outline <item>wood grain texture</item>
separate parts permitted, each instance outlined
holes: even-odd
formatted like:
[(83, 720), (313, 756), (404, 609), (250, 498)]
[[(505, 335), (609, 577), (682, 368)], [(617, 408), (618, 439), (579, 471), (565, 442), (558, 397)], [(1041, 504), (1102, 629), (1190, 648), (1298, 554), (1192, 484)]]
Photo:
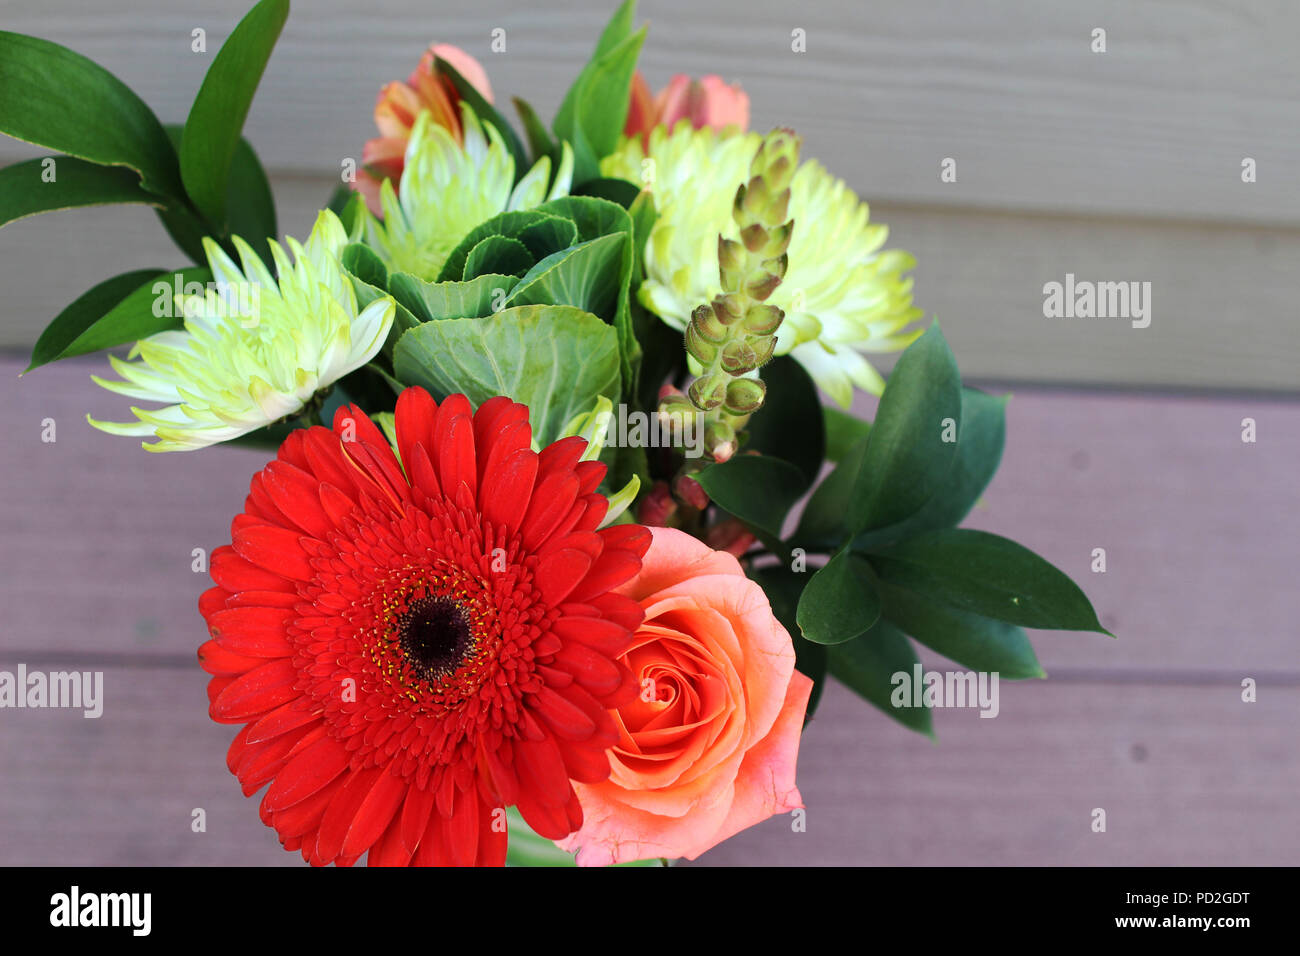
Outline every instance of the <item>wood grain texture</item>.
[[(1300, 769), (1293, 733), (1300, 713), (1300, 687), (1261, 685), (1259, 703), (1243, 704), (1231, 682), (1215, 685), (1067, 683), (1003, 686), (999, 717), (981, 720), (973, 710), (939, 713), (936, 744), (905, 731), (846, 690), (833, 684), (800, 749), (799, 784), (806, 807), (806, 832), (793, 832), (790, 817), (773, 818), (724, 843), (698, 860), (713, 865), (1296, 865), (1300, 860), (1296, 799)], [(208, 721), (203, 676), (196, 667), (105, 667), (105, 710), (96, 721), (68, 711), (7, 711), (0, 715), (0, 865), (302, 865), (258, 819), (257, 798), (245, 798), (224, 763), (233, 729)], [(1106, 809), (1107, 832), (1091, 832), (1092, 810)], [(205, 810), (207, 831), (191, 832), (193, 809)]]
[[(1110, 0), (1068, 5), (1019, 0), (802, 4), (643, 0), (639, 14), (652, 25), (642, 65), (656, 87), (675, 72), (720, 74), (751, 92), (754, 128), (794, 124), (806, 135), (808, 149), (872, 198), (988, 207), (1300, 224), (1300, 62), (1291, 54), (1300, 11), (1286, 0), (1161, 0), (1139, 4)], [(297, 2), (248, 120), (248, 134), (271, 168), (334, 173), (373, 134), (370, 114), (378, 88), (409, 73), (425, 44), (437, 40), (456, 43), (485, 62), (499, 100), (521, 93), (549, 118), (615, 4), (598, 2), (542, 6), (491, 0), (453, 10), (413, 0), (388, 0), (380, 10), (341, 0)], [(212, 55), (249, 4), (246, 0), (123, 0), (102, 8), (76, 0), (49, 0), (37, 5), (8, 0), (0, 4), (3, 26), (63, 43), (116, 71), (167, 121), (182, 120)], [(944, 156), (958, 159), (958, 183), (941, 184), (937, 171)], [(1259, 182), (1246, 187), (1239, 176), (1245, 155), (1259, 163)], [(1090, 52), (1092, 29), (1107, 29), (1107, 53)], [(191, 52), (191, 30), (207, 30), (207, 54)], [(505, 29), (506, 52), (490, 52), (492, 29)], [(794, 29), (805, 30), (807, 53), (791, 52)]]

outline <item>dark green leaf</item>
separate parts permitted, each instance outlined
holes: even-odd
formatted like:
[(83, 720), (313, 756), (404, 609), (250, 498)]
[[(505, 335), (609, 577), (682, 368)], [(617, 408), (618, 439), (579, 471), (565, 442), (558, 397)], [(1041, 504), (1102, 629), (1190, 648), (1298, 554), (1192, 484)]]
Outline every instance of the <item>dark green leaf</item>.
[(395, 299), (406, 307), (421, 321), (433, 321), (451, 318), (486, 317), (504, 303), (506, 295), (519, 281), (517, 277), (491, 274), (481, 275), (470, 281), (430, 283), (405, 273), (395, 273), (390, 280), (390, 289)]
[(870, 568), (866, 561), (849, 551), (840, 551), (812, 576), (802, 593), (798, 607), (797, 622), (801, 635), (817, 644), (836, 645), (852, 640), (870, 629), (880, 617), (881, 603)]
[(387, 269), (380, 257), (368, 246), (362, 243), (351, 243), (344, 248), (340, 261), (344, 269), (357, 278), (379, 290), (387, 289), (389, 281)]
[(467, 281), (484, 274), (524, 276), (534, 264), (535, 260), (527, 247), (518, 239), (497, 235), (486, 237), (473, 247), (468, 254), (462, 279)]
[(1105, 633), (1084, 593), (1063, 572), (1021, 545), (1000, 536), (969, 529), (942, 529), (921, 534), (871, 555), (871, 563), (890, 584), (918, 593), (923, 598), (976, 614), (1027, 627), (1060, 630), (1081, 630)]
[(166, 204), (160, 197), (141, 188), (138, 174), (125, 167), (102, 166), (68, 156), (31, 159), (0, 169), (0, 225), (44, 212), (78, 207), (122, 203), (152, 205), (160, 208)]
[(543, 156), (550, 157), (553, 163), (557, 162), (559, 155), (558, 145), (528, 102), (519, 97), (513, 97), (512, 100), (523, 124), (525, 133), (534, 163)]
[(266, 240), (278, 238), (278, 227), (274, 200), (269, 180), (252, 146), (242, 136), (237, 144), (230, 169), (227, 197), (229, 232), (244, 239), (270, 267), (272, 262)]
[(918, 658), (907, 637), (883, 617), (865, 634), (855, 640), (828, 648), (828, 669), (833, 676), (879, 709), (908, 728), (933, 737), (931, 709), (923, 703), (919, 706), (912, 706), (913, 698), (898, 701), (905, 706), (895, 706), (895, 692), (904, 686), (895, 681), (895, 675), (906, 674), (909, 681), (914, 680)]
[(631, 80), (646, 32), (645, 27), (634, 33), (630, 30), (635, 11), (634, 3), (629, 2), (622, 6), (605, 29), (593, 55), (568, 91), (556, 115), (553, 127), (556, 136), (571, 143), (574, 151), (574, 184), (579, 186), (599, 176), (599, 161), (614, 151), (626, 121)]
[(1005, 679), (1041, 678), (1046, 676), (1025, 633), (1020, 627), (955, 609), (929, 600), (918, 593), (892, 586), (883, 575), (877, 585), (882, 598), (884, 616), (916, 640), (956, 662), (973, 670), (999, 673)]
[(955, 455), (956, 443), (953, 432), (960, 433), (961, 389), (957, 365), (936, 323), (903, 353), (890, 376), (868, 436), (865, 452), (849, 502), (848, 527), (853, 533), (891, 525), (917, 512), (947, 480)]
[(946, 481), (920, 510), (900, 523), (859, 536), (853, 544), (859, 550), (872, 550), (893, 541), (912, 536), (922, 531), (958, 525), (967, 515), (987, 486), (997, 469), (1004, 445), (1006, 397), (994, 397), (973, 389), (964, 388), (962, 392), (962, 414), (955, 459)]
[(847, 455), (852, 447), (865, 439), (870, 431), (871, 423), (844, 412), (832, 406), (823, 406), (822, 412), (826, 438), (826, 457), (829, 462), (840, 462)]
[(101, 165), (129, 167), (140, 174), (143, 188), (167, 197), (183, 197), (176, 155), (161, 123), (144, 102), (115, 76), (85, 57), (50, 41), (0, 30), (0, 133)]
[(159, 332), (182, 327), (183, 320), (174, 302), (174, 291), (178, 283), (182, 289), (190, 283), (207, 284), (212, 274), (205, 268), (191, 267), (173, 272), (146, 270), (124, 274), (94, 287), (64, 310), (47, 328), (36, 344), (29, 369), (60, 359), (134, 342)]
[(624, 209), (629, 209), (633, 203), (642, 192), (638, 186), (623, 179), (611, 178), (596, 178), (585, 183), (575, 191), (575, 195), (602, 199), (616, 203)]
[[(573, 223), (536, 210), (516, 210), (502, 213), (482, 223), (469, 232), (449, 255), (438, 276), (437, 281), (463, 280), (465, 271), (465, 264), (470, 250), (486, 237), (496, 235), (513, 237), (525, 242), (538, 260), (571, 244), (576, 236), (576, 228)], [(564, 237), (566, 224), (569, 239), (552, 244), (554, 240)], [(529, 239), (523, 239), (526, 232)]]
[(747, 447), (768, 455), (774, 455), (795, 465), (805, 476), (804, 490), (811, 486), (819, 474), (825, 452), (825, 438), (820, 400), (816, 388), (807, 372), (789, 356), (775, 359), (762, 369), (762, 378), (768, 387), (764, 404), (749, 422)]
[(760, 455), (738, 455), (725, 462), (708, 466), (695, 476), (712, 501), (741, 520), (774, 538), (779, 538), (785, 517), (802, 492), (803, 476), (792, 464), (773, 457)]
[(866, 453), (868, 438), (864, 436), (844, 452), (838, 465), (814, 491), (805, 508), (793, 540), (802, 546), (838, 544), (845, 536), (845, 523), (855, 488), (855, 483)]
[(180, 157), (181, 176), (192, 202), (216, 229), (224, 232), (227, 220), (227, 200), (231, 179), (231, 168), (239, 145), (242, 128), (256, 90), (289, 11), (289, 0), (261, 0), (240, 22), (215, 56), (192, 105), (186, 122)]

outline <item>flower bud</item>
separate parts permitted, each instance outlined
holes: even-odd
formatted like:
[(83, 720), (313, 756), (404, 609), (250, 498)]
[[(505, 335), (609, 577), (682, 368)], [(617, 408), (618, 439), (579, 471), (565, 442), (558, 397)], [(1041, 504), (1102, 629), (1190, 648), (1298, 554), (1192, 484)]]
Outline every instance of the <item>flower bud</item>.
[(751, 298), (759, 302), (765, 301), (780, 284), (783, 277), (765, 269), (759, 269), (747, 277), (744, 291)]
[(745, 339), (730, 342), (722, 348), (721, 361), (722, 367), (725, 371), (734, 375), (750, 371), (757, 367), (758, 356), (754, 347)]
[(738, 416), (752, 414), (762, 406), (765, 396), (766, 386), (762, 380), (750, 378), (735, 378), (727, 386), (724, 407), (727, 412)]
[(668, 484), (663, 481), (656, 481), (654, 485), (638, 506), (637, 511), (637, 519), (640, 524), (651, 526), (665, 526), (669, 519), (677, 509), (678, 505), (671, 495)]
[(774, 304), (756, 303), (747, 308), (743, 321), (745, 330), (756, 335), (770, 335), (779, 327), (785, 316), (784, 310)]
[(712, 307), (717, 318), (723, 325), (730, 325), (740, 319), (744, 308), (740, 296), (734, 293), (716, 295), (712, 302)]
[(734, 429), (729, 424), (719, 421), (711, 421), (706, 424), (705, 433), (705, 449), (709, 456), (715, 461), (720, 463), (729, 460), (736, 452), (738, 448), (738, 443)]
[(710, 365), (715, 359), (718, 349), (717, 345), (703, 338), (695, 324), (691, 323), (687, 327), (685, 335), (686, 348), (690, 356), (694, 358), (703, 365)]
[(709, 411), (721, 405), (725, 399), (728, 376), (724, 373), (716, 373), (715, 375), (702, 377), (691, 383), (689, 390), (690, 399), (698, 409)]
[(767, 364), (773, 357), (776, 340), (776, 336), (762, 336), (760, 337), (752, 337), (749, 341), (755, 355), (755, 363), (754, 368), (760, 368)]
[(711, 549), (727, 552), (738, 558), (744, 555), (756, 541), (756, 536), (745, 527), (738, 519), (728, 518), (714, 525), (706, 531), (705, 542)]
[(672, 486), (673, 496), (678, 502), (702, 511), (710, 505), (710, 499), (704, 489), (694, 477), (683, 473), (675, 479)]
[(718, 318), (711, 307), (706, 304), (697, 307), (692, 314), (691, 325), (695, 328), (698, 335), (709, 342), (719, 344), (725, 342), (728, 336), (728, 329)]

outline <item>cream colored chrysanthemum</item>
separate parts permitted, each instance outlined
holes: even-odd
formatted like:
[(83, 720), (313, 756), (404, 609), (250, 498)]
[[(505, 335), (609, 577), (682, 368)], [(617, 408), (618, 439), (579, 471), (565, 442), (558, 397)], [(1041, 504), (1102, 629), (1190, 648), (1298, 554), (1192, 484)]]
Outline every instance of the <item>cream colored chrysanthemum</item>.
[(414, 126), (407, 147), (399, 197), (387, 179), (381, 188), (380, 201), (385, 215), (382, 222), (366, 213), (366, 238), (391, 271), (405, 272), (434, 281), (450, 253), (469, 231), (491, 217), (508, 210), (527, 209), (568, 193), (572, 177), (573, 162), (571, 149), (565, 144), (554, 184), (548, 192), (552, 163), (544, 156), (514, 185), (515, 162), (496, 127), (481, 123), (469, 105), (462, 101), (463, 147), (446, 128), (434, 122), (429, 111), (422, 111)]
[(94, 380), (104, 388), (133, 398), (170, 404), (155, 410), (131, 409), (139, 421), (130, 423), (101, 422), (87, 416), (93, 426), (111, 434), (157, 437), (143, 446), (150, 451), (192, 450), (235, 438), (302, 410), (324, 388), (369, 361), (382, 347), (394, 319), (395, 305), (391, 297), (379, 297), (362, 309), (338, 260), (348, 236), (334, 213), (322, 211), (305, 246), (287, 238), (293, 261), (275, 241), (270, 244), (279, 282), (243, 240), (235, 238), (242, 270), (209, 238), (203, 241), (214, 280), (203, 294), (178, 294), (173, 300), (184, 321), (184, 329), (158, 333), (135, 344), (127, 362), (110, 356), (111, 365), (124, 381)]
[[(769, 300), (787, 313), (777, 334), (776, 355), (791, 354), (838, 404), (849, 407), (854, 386), (877, 395), (883, 390), (884, 380), (861, 353), (897, 351), (911, 342), (922, 330), (904, 328), (923, 315), (912, 303), (912, 280), (902, 274), (916, 265), (909, 253), (881, 248), (887, 237), (887, 226), (870, 222), (868, 205), (816, 161), (803, 162), (793, 178), (789, 215), (794, 221), (787, 276)], [(638, 291), (640, 302), (675, 328), (686, 330), (692, 310), (720, 293), (716, 237), (739, 238), (730, 213), (737, 187), (748, 179), (749, 165), (763, 139), (759, 134), (693, 128), (683, 121), (671, 132), (661, 127), (652, 132), (647, 150), (638, 139), (623, 139), (617, 151), (602, 162), (602, 175), (643, 183), (653, 194), (659, 217), (648, 238), (645, 250), (646, 279)]]

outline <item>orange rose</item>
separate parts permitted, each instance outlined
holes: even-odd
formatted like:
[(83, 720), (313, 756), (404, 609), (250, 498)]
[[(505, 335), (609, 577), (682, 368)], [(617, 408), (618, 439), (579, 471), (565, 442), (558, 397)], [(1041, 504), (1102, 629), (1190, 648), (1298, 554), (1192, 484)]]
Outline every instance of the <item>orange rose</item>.
[(378, 94), (374, 116), (380, 136), (368, 141), (363, 148), (362, 167), (352, 188), (362, 194), (374, 215), (383, 215), (379, 200), (380, 187), (384, 179), (391, 179), (396, 190), (404, 167), (405, 151), (413, 126), (421, 111), (427, 109), (432, 113), (433, 121), (449, 130), (459, 144), (462, 140), (459, 106), (460, 96), (448, 77), (437, 72), (435, 57), (449, 62), (491, 104), (493, 96), (485, 71), (475, 58), (452, 45), (436, 44), (428, 49), (406, 82), (390, 82)]
[(623, 660), (631, 667), (643, 691), (638, 699), (614, 712), (621, 739), (609, 752), (612, 771), (606, 783), (574, 784), (583, 810), (583, 827), (558, 843), (565, 851), (577, 851), (579, 865), (602, 865), (656, 857), (693, 859), (730, 836), (769, 817), (803, 806), (795, 781), (798, 742), (813, 681), (794, 670), (795, 656), (790, 636), (774, 616), (762, 587), (745, 577), (736, 558), (675, 529), (651, 528), (652, 543), (637, 577), (616, 590), (640, 602), (646, 616)]
[(644, 76), (637, 70), (631, 84), (628, 115), (624, 132), (629, 137), (640, 136), (647, 142), (650, 130), (660, 125), (672, 128), (683, 119), (689, 120), (694, 129), (710, 128), (720, 130), (731, 125), (746, 130), (749, 122), (749, 98), (738, 85), (727, 85), (718, 75), (706, 75), (697, 81), (683, 74), (674, 75), (666, 87), (652, 98)]

